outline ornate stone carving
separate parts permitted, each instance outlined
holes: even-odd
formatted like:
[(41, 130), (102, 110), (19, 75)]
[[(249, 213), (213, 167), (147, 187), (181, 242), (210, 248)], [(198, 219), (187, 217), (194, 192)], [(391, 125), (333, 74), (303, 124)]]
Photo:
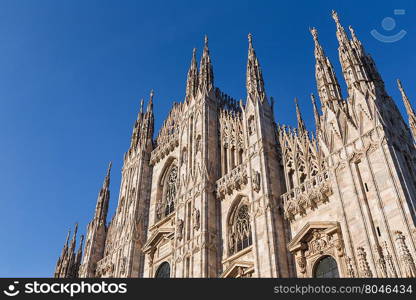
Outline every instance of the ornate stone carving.
[(195, 153), (199, 153), (197, 152), (201, 151), (201, 136), (199, 135), (196, 140), (195, 149)]
[(283, 199), (285, 217), (292, 222), (294, 220), (296, 215), (303, 216), (307, 214), (307, 209), (316, 209), (319, 204), (323, 204), (329, 201), (329, 196), (333, 194), (333, 192), (329, 182), (330, 178), (328, 170), (320, 174), (318, 174), (313, 178), (305, 182), (301, 185), (289, 191), (281, 196), (282, 201)]
[(405, 241), (405, 237), (401, 231), (395, 231), (395, 234), (396, 246), (400, 255), (400, 261), (402, 266), (403, 274), (404, 277), (411, 278), (416, 277), (416, 269), (414, 261), (412, 256), (407, 246)]
[(295, 255), (297, 265), (299, 274), (305, 274), (305, 277), (313, 277), (313, 267), (320, 258), (328, 255), (334, 258), (343, 257), (345, 251), (339, 223), (335, 222), (310, 222), (303, 227), (289, 244), (288, 248), (291, 253)]
[(121, 274), (124, 275), (126, 270), (125, 271), (126, 267), (126, 263), (127, 259), (126, 257), (123, 257), (121, 262), (120, 271)]
[(384, 241), (383, 246), (384, 254), (383, 252), (386, 263), (387, 278), (397, 278), (397, 274), (396, 269), (394, 265), (392, 255), (390, 254), (388, 246), (386, 241)]
[(247, 183), (248, 178), (246, 169), (246, 165), (241, 164), (235, 168), (230, 172), (218, 180), (216, 184), (217, 186), (217, 198), (223, 199), (226, 194), (231, 194), (234, 190), (238, 190), (244, 187)]
[(382, 249), (379, 245), (375, 245), (375, 247), (377, 250), (377, 257), (378, 255), (377, 263), (377, 267), (381, 276), (381, 277), (386, 278), (387, 276), (387, 267), (386, 262)]
[(347, 276), (350, 278), (354, 278), (355, 277), (355, 273), (353, 265), (353, 260), (349, 256), (345, 256), (345, 260), (347, 272)]
[(252, 237), (250, 217), (249, 211), (249, 207), (246, 200), (243, 199), (233, 213), (231, 218), (228, 230), (229, 244), (228, 242), (229, 255), (232, 255), (238, 252), (252, 244)]
[(301, 255), (296, 258), (296, 261), (298, 265), (300, 273), (304, 274), (306, 271), (306, 264), (307, 264), (305, 256)]
[(178, 219), (176, 222), (176, 236), (178, 240), (182, 240), (183, 236), (183, 231), (184, 221), (182, 219)]
[(365, 278), (369, 278), (373, 277), (373, 275), (369, 266), (367, 259), (367, 255), (363, 247), (358, 247), (357, 250), (358, 261), (360, 270), (360, 276)]
[(253, 190), (257, 192), (261, 191), (260, 190), (261, 176), (259, 172), (258, 171), (254, 171), (252, 182), (253, 186)]
[(313, 238), (312, 239), (309, 243), (308, 248), (308, 255), (310, 255), (318, 253), (322, 253), (328, 244), (327, 242), (322, 236), (321, 232), (318, 230), (313, 230), (312, 233)]
[(198, 231), (200, 227), (200, 213), (199, 209), (195, 208), (194, 207), (193, 216), (193, 228)]

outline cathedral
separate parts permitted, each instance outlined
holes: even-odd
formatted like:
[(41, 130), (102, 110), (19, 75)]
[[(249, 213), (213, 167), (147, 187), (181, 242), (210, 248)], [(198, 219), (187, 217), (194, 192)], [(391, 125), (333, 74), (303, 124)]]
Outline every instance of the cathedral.
[(142, 100), (132, 133), (130, 145), (124, 156), (117, 208), (111, 220), (107, 220), (110, 197), (110, 165), (97, 199), (95, 212), (87, 227), (84, 248), (82, 239), (76, 250), (76, 229), (69, 244), (69, 233), (53, 276), (60, 278), (122, 277), (167, 278), (209, 277), (230, 278), (257, 277), (275, 278), (284, 277), (380, 277), (416, 277), (416, 147), (416, 116), (401, 82), (397, 81), (408, 115), (408, 124), (403, 119), (394, 100), (389, 96), (373, 59), (365, 50), (351, 26), (347, 33), (333, 10), (340, 63), (348, 95), (343, 97), (333, 66), (320, 43), (316, 28), (310, 29), (314, 46), (317, 97), (311, 95), (316, 131), (307, 130), (296, 99), (297, 128), (277, 125), (273, 111), (273, 98), (267, 96), (259, 61), (254, 50), (252, 36), (248, 35), (248, 55), (246, 75), (247, 99), (237, 101), (215, 86), (207, 36), (198, 66), (195, 48), (187, 76), (185, 97), (182, 103), (174, 103), (158, 134), (154, 139), (153, 90), (145, 108)]

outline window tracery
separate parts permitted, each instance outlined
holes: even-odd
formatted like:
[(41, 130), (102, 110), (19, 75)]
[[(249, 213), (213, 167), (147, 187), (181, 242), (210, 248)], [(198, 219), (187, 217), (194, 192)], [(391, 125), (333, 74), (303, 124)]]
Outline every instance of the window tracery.
[(175, 208), (175, 200), (177, 191), (178, 169), (177, 165), (173, 165), (168, 171), (163, 186), (163, 191), (161, 200), (157, 202), (156, 207), (156, 211), (157, 219), (159, 220), (167, 216), (173, 212)]
[(229, 232), (229, 254), (232, 255), (248, 247), (252, 244), (252, 239), (251, 226), (250, 221), (249, 208), (247, 203), (241, 203), (236, 209), (234, 213), (231, 217)]

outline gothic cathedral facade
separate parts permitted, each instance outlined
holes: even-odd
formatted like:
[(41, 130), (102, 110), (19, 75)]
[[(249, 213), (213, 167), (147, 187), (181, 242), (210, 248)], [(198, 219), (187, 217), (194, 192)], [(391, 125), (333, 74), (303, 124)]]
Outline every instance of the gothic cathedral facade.
[(344, 99), (335, 72), (318, 39), (317, 29), (311, 28), (316, 64), (315, 74), (320, 106), (311, 94), (317, 132), (307, 131), (296, 98), (297, 128), (276, 124), (273, 111), (273, 99), (266, 95), (261, 68), (250, 35), (246, 79), (247, 99), (236, 101), (214, 85), (214, 74), (206, 37), (199, 67), (194, 50), (187, 78), (185, 100), (174, 105), (154, 140), (153, 91), (145, 110), (142, 102), (133, 130), (130, 147), (125, 154), (117, 209), (111, 221), (107, 223), (109, 201), (110, 165), (98, 198), (94, 216), (87, 228), (86, 243), (82, 255), (82, 242), (75, 256), (76, 232), (68, 246), (69, 235), (56, 266), (55, 277), (223, 277), (416, 277), (416, 151), (414, 141), (416, 134), (416, 116), (400, 81), (398, 83), (409, 118), (409, 126), (403, 119), (394, 101), (388, 94), (376, 66), (351, 27), (349, 36), (340, 22), (337, 13), (333, 12), (339, 46), (339, 57), (348, 95)]

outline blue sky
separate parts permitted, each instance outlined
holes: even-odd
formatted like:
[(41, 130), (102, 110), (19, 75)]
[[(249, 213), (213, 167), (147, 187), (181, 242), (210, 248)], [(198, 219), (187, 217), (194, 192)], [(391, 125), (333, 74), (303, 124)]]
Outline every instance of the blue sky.
[[(315, 91), (313, 44), (308, 28), (314, 25), (319, 30), (320, 40), (337, 71), (338, 77), (345, 91), (338, 60), (335, 26), (330, 14), (332, 9), (337, 9), (344, 26), (353, 25), (368, 52), (372, 54), (384, 79), (389, 93), (404, 110), (395, 82), (396, 77), (401, 78), (411, 100), (416, 105), (415, 64), (415, 20), (416, 6), (413, 1), (378, 1), (376, 5), (368, 1), (142, 1), (88, 0), (84, 1), (0, 0), (0, 235), (2, 239), (0, 250), (0, 277), (52, 277), (56, 261), (62, 248), (68, 228), (78, 220), (82, 234), (93, 214), (97, 195), (105, 174), (108, 162), (113, 161), (109, 219), (113, 214), (118, 195), (123, 154), (128, 148), (132, 126), (142, 97), (147, 100), (150, 89), (155, 89), (154, 107), (157, 131), (173, 101), (183, 101), (186, 75), (194, 46), (201, 53), (204, 34), (208, 34), (216, 85), (236, 99), (245, 98), (245, 73), (247, 54), (247, 35), (250, 31), (254, 37), (254, 45), (263, 70), (267, 94), (276, 97), (275, 113), (277, 122), (295, 125), (294, 97), (298, 97), (307, 126), (313, 129), (313, 118), (309, 94)], [(404, 38), (394, 43), (383, 43), (370, 36), (373, 28), (386, 35), (393, 35), (402, 29), (408, 31)], [(397, 27), (390, 31), (383, 30), (380, 22), (386, 17), (394, 17)], [(406, 9), (405, 15), (393, 15), (393, 9)]]

